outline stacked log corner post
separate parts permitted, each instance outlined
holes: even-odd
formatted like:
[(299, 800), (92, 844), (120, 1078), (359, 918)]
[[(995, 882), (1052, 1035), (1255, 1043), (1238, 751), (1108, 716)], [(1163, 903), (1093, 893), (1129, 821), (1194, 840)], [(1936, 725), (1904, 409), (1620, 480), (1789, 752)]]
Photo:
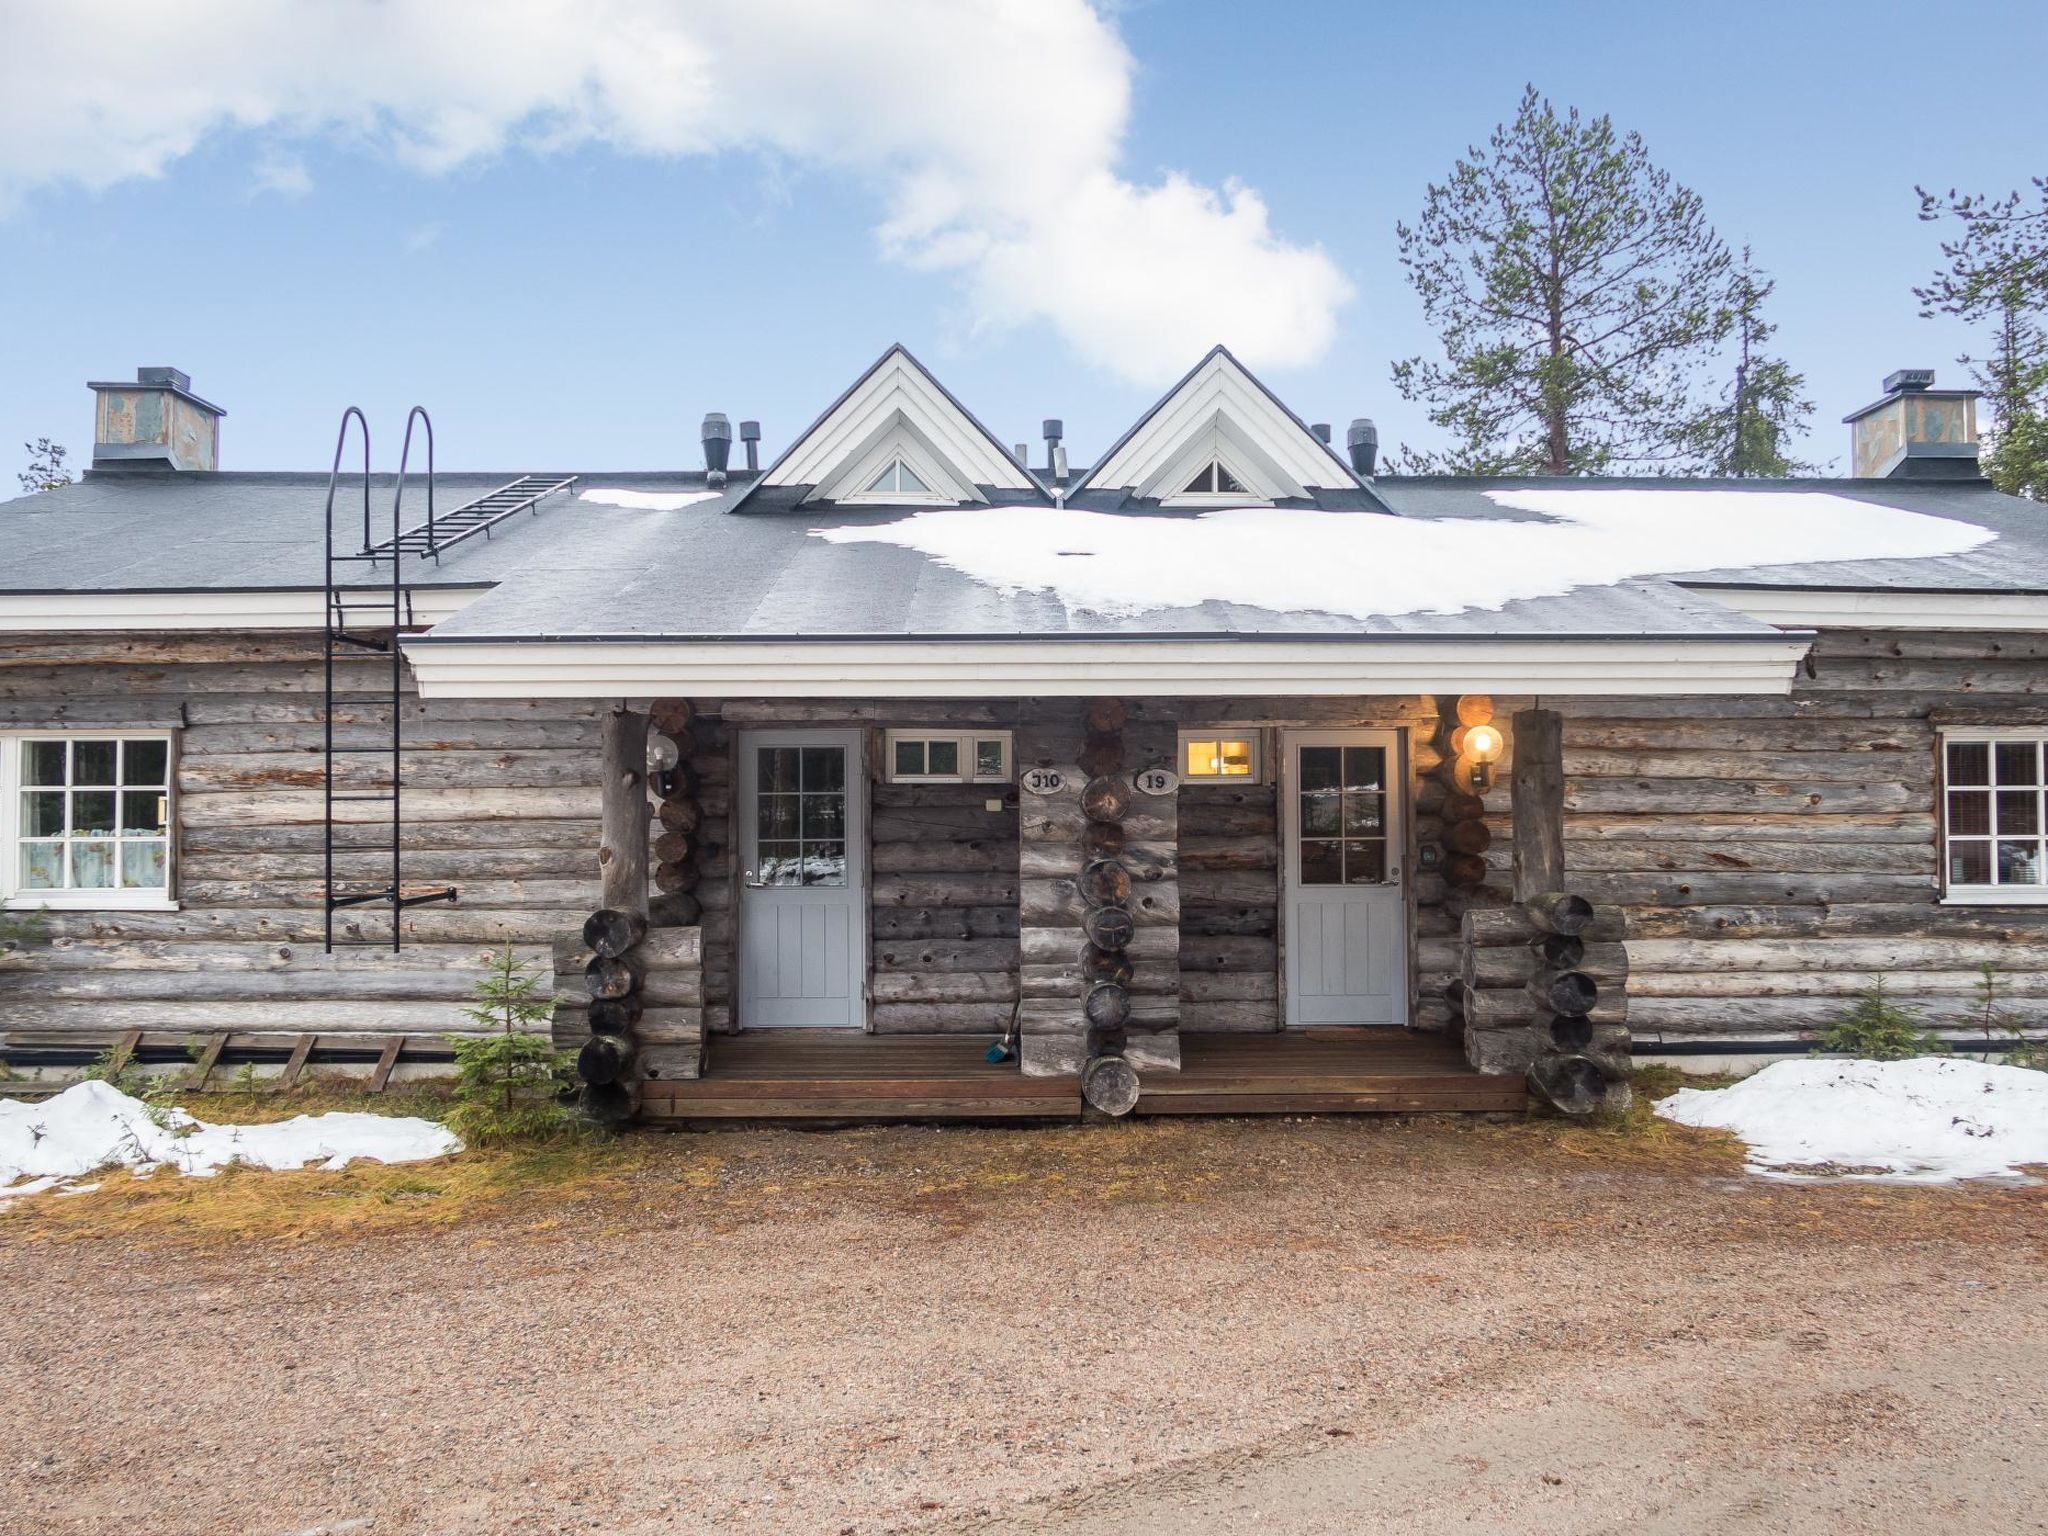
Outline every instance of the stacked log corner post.
[(630, 1120), (637, 1109), (637, 1025), (644, 1012), (639, 995), (644, 971), (634, 956), (648, 933), (649, 822), (646, 783), (649, 717), (621, 706), (603, 716), (601, 734), (600, 908), (586, 920), (581, 938), (591, 957), (585, 967), (586, 988), (590, 996), (592, 1034), (578, 1053), (582, 1106), (593, 1119), (612, 1126)]
[(1539, 1104), (1574, 1117), (1626, 1106), (1631, 1065), (1626, 996), (1627, 962), (1619, 913), (1601, 911), (1570, 887), (1564, 861), (1562, 719), (1552, 711), (1531, 708), (1514, 716), (1514, 906), (1504, 910), (1468, 909), (1462, 921), (1461, 982), (1467, 1060), (1483, 1072), (1525, 1075)]
[[(1489, 868), (1485, 855), (1491, 843), (1484, 796), (1473, 784), (1475, 759), (1464, 749), (1471, 728), (1492, 723), (1495, 708), (1489, 695), (1439, 696), (1436, 701), (1437, 728), (1427, 749), (1417, 754), (1432, 765), (1423, 773), (1418, 798), (1417, 848), (1425, 868), (1434, 863), (1444, 884), (1446, 910), (1452, 915), (1498, 903), (1502, 895), (1485, 889)], [(1449, 1031), (1457, 1039), (1473, 1025), (1462, 984), (1454, 982), (1446, 990), (1445, 999), (1450, 1008)]]
[(1126, 1055), (1132, 1011), (1128, 982), (1118, 971), (1136, 930), (1129, 905), (1133, 881), (1121, 857), (1125, 844), (1124, 821), (1131, 808), (1132, 788), (1122, 779), (1128, 707), (1119, 699), (1104, 698), (1092, 702), (1085, 715), (1086, 736), (1078, 761), (1089, 777), (1082, 791), (1082, 865), (1077, 886), (1083, 905), (1084, 947), (1080, 980), (1086, 1040), (1080, 1087), (1085, 1104), (1112, 1117), (1127, 1114), (1136, 1104), (1140, 1084)]
[(641, 1023), (641, 1074), (643, 1079), (691, 1079), (701, 1076), (705, 1034), (701, 881), (705, 854), (705, 818), (700, 785), (691, 764), (701, 745), (696, 711), (686, 698), (657, 699), (650, 708), (649, 759), (673, 764), (651, 776), (655, 800), (652, 846), (654, 896), (649, 903), (650, 934), (642, 956), (648, 974), (646, 1008)]

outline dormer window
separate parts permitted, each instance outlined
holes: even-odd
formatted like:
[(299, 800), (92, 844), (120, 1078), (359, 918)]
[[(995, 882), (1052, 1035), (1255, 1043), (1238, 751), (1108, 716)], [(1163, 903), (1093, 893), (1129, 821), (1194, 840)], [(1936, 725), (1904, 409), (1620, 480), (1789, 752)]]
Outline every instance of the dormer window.
[(1213, 460), (1182, 490), (1181, 495), (1205, 495), (1222, 494), (1241, 495), (1248, 494), (1244, 485), (1226, 468), (1218, 461)]
[(892, 461), (863, 491), (863, 496), (890, 497), (905, 495), (928, 497), (934, 493), (901, 458)]

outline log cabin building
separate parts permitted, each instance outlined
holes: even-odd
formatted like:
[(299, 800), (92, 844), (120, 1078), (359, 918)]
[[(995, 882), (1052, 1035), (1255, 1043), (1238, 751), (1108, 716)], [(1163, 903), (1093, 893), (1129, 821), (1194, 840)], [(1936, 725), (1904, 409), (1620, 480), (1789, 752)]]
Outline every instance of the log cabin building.
[(1056, 420), (1039, 455), (998, 439), (902, 347), (892, 348), (764, 469), (757, 424), (705, 418), (704, 469), (670, 474), (431, 474), (431, 421), (409, 418), (399, 473), (375, 474), (361, 416), (347, 415), (331, 473), (238, 473), (218, 468), (220, 411), (171, 368), (98, 384), (93, 465), (80, 482), (0, 504), (0, 904), (0, 1036), (17, 1065), (103, 1050), (287, 1062), (432, 1055), (498, 945), (554, 972), (557, 1038), (578, 1050), (592, 1108), (612, 1117), (1074, 1117), (1083, 1112), (1504, 1109), (1613, 1103), (1640, 1056), (1710, 1063), (1803, 1051), (1874, 977), (1955, 1039), (1981, 1037), (1986, 966), (2009, 1024), (2048, 1025), (2048, 545), (2038, 506), (2001, 495), (1977, 474), (1974, 397), (1906, 372), (1851, 421), (1854, 477), (1789, 481), (1464, 479), (1379, 474), (1371, 425), (1309, 426), (1219, 346), (1089, 467), (1070, 466)]

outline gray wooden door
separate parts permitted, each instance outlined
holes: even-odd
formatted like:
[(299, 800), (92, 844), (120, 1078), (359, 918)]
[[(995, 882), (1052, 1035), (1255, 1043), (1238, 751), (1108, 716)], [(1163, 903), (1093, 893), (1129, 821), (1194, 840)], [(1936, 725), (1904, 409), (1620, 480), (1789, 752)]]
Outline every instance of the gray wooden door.
[(865, 1020), (867, 853), (860, 731), (789, 730), (748, 731), (740, 737), (739, 784), (741, 881), (739, 1022), (742, 1027), (862, 1028)]
[(1286, 951), (1286, 1023), (1291, 1027), (1336, 1024), (1405, 1024), (1407, 1007), (1407, 956), (1398, 740), (1392, 731), (1292, 731), (1283, 737), (1280, 793), (1283, 847), (1283, 940)]

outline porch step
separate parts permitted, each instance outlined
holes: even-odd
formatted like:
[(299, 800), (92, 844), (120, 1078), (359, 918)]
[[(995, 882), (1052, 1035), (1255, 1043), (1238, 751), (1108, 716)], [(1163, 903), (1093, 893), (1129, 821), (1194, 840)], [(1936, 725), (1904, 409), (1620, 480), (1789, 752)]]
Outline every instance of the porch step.
[(1522, 1112), (1527, 1104), (1526, 1082), (1519, 1077), (1481, 1075), (1467, 1065), (1460, 1050), (1444, 1037), (1383, 1027), (1282, 1033), (1212, 1034), (1181, 1033), (1182, 1071), (1141, 1075), (1141, 1092), (1134, 1113), (1142, 1115), (1188, 1114)]

